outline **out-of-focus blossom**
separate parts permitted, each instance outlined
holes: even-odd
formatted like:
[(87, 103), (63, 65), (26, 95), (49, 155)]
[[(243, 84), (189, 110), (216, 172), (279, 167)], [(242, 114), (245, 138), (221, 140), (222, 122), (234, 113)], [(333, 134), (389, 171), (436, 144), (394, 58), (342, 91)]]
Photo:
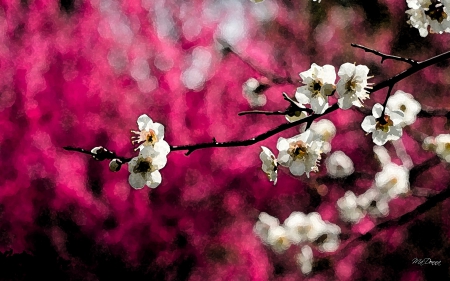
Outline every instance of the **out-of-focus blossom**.
[(428, 35), (428, 24), (430, 27), (430, 33), (437, 33), (450, 32), (450, 20), (448, 16), (450, 4), (449, 0), (443, 0), (439, 1), (433, 0), (434, 1), (426, 0), (406, 0), (407, 4), (410, 9), (405, 12), (409, 15), (408, 23), (419, 30), (420, 36), (425, 37)]
[(341, 231), (340, 227), (334, 224), (328, 223), (327, 222), (325, 230), (323, 232), (314, 242), (317, 246), (319, 251), (324, 252), (332, 252), (336, 251), (339, 246), (340, 242), (339, 235)]
[(335, 151), (327, 158), (325, 162), (326, 164), (327, 172), (331, 177), (336, 178), (341, 178), (346, 177), (353, 173), (354, 171), (354, 167), (353, 162), (344, 152), (340, 151)]
[(269, 180), (274, 182), (274, 186), (276, 184), (277, 180), (277, 167), (278, 165), (276, 157), (274, 155), (267, 147), (261, 146), (262, 150), (260, 154), (260, 158), (262, 161), (262, 169), (266, 174), (268, 176)]
[(383, 106), (378, 103), (373, 106), (372, 112), (373, 116), (366, 116), (361, 125), (364, 131), (372, 134), (373, 142), (378, 145), (384, 145), (387, 141), (391, 140), (395, 140), (399, 139), (402, 135), (402, 130), (401, 123), (403, 119), (403, 113), (399, 111), (392, 111), (387, 108), (385, 109), (384, 116), (381, 116), (383, 111)]
[(308, 274), (312, 271), (313, 255), (313, 253), (311, 247), (307, 245), (306, 245), (301, 248), (301, 252), (296, 256), (297, 262), (303, 274), (307, 275)]
[(275, 252), (280, 253), (281, 253), (288, 249), (291, 245), (290, 241), (288, 238), (286, 229), (282, 226), (278, 226), (270, 228), (268, 232), (268, 236), (267, 240), (269, 244)]
[(280, 137), (277, 142), (277, 149), (279, 150), (278, 161), (282, 166), (289, 167), (290, 172), (294, 175), (300, 176), (305, 172), (309, 178), (309, 174), (311, 171), (318, 172), (318, 162), (321, 158), (320, 154), (323, 142), (315, 133), (308, 129), (306, 132), (291, 138), (287, 139)]
[(266, 88), (266, 85), (264, 85), (260, 84), (258, 80), (254, 78), (250, 78), (242, 86), (244, 98), (245, 97), (249, 103), (251, 107), (260, 107), (265, 105), (267, 101), (267, 99), (263, 92)]
[(435, 150), (437, 155), (446, 161), (450, 163), (450, 134), (439, 134), (435, 139), (436, 146)]
[(148, 146), (143, 148), (140, 152), (138, 157), (134, 157), (128, 164), (128, 169), (130, 173), (129, 182), (132, 187), (136, 189), (140, 189), (147, 185), (148, 187), (155, 188), (161, 183), (162, 179), (159, 169), (163, 169), (167, 162), (166, 154), (161, 153), (152, 147)]
[(265, 1), (263, 0), (249, 0), (254, 3), (259, 3)]
[(355, 223), (359, 222), (362, 217), (364, 217), (364, 215), (363, 210), (359, 207), (357, 198), (353, 192), (351, 191), (347, 191), (343, 197), (339, 199), (338, 198), (337, 204), (340, 215), (340, 216), (343, 220), (348, 222)]
[(258, 221), (257, 221), (254, 227), (254, 231), (260, 238), (264, 243), (269, 244), (268, 241), (268, 237), (269, 229), (272, 228), (279, 226), (279, 220), (275, 217), (271, 216), (268, 214), (264, 212), (263, 212), (259, 214)]
[(398, 195), (407, 193), (409, 190), (409, 173), (408, 169), (397, 165), (393, 163), (388, 164), (383, 166), (383, 170), (375, 175), (375, 183), (377, 188), (382, 194), (386, 194), (391, 198), (396, 198)]
[(313, 63), (308, 71), (300, 73), (304, 86), (298, 88), (295, 96), (298, 101), (304, 101), (306, 98), (310, 104), (313, 111), (317, 114), (321, 114), (329, 107), (328, 102), (328, 96), (332, 95), (335, 88), (334, 83), (336, 79), (336, 74), (334, 66), (329, 65), (325, 65), (321, 67), (314, 63)]
[(415, 100), (411, 94), (398, 90), (395, 94), (388, 99), (387, 106), (391, 111), (399, 111), (403, 112), (404, 116), (403, 117), (402, 126), (410, 125), (414, 123), (417, 115), (421, 111), (421, 107), (420, 103)]
[(302, 242), (307, 241), (307, 234), (310, 228), (310, 224), (309, 217), (304, 214), (305, 213), (299, 212), (292, 212), (290, 216), (284, 221), (284, 225), (288, 233), (288, 237), (293, 244), (298, 244)]
[(383, 166), (388, 164), (391, 163), (391, 158), (388, 152), (384, 146), (378, 146), (378, 145), (373, 147), (373, 150), (375, 154), (377, 159), (380, 163)]
[(338, 72), (340, 79), (337, 84), (337, 88), (338, 104), (341, 109), (349, 109), (353, 105), (359, 107), (363, 106), (362, 102), (370, 97), (369, 96), (368, 92), (365, 88), (371, 88), (367, 80), (372, 77), (368, 77), (369, 68), (365, 65), (361, 65), (355, 66), (355, 64), (349, 63), (344, 63), (340, 68)]
[(321, 119), (321, 120), (317, 122), (313, 122), (310, 127), (310, 131), (311, 130), (317, 134), (323, 142), (322, 149), (322, 153), (327, 153), (331, 151), (331, 141), (334, 137), (336, 134), (336, 128), (332, 122), (330, 120), (326, 119)]
[(358, 196), (358, 205), (366, 212), (373, 217), (382, 217), (387, 216), (389, 212), (389, 208), (388, 204), (389, 200), (389, 197), (379, 192), (381, 191), (375, 188), (370, 188), (364, 193)]
[(170, 152), (170, 147), (167, 142), (163, 140), (164, 138), (164, 126), (159, 123), (154, 123), (148, 115), (144, 114), (138, 118), (137, 123), (140, 131), (130, 131), (137, 135), (132, 137), (132, 144), (138, 143), (142, 143), (136, 148), (141, 150), (145, 147), (149, 146), (154, 147), (154, 149), (166, 155)]

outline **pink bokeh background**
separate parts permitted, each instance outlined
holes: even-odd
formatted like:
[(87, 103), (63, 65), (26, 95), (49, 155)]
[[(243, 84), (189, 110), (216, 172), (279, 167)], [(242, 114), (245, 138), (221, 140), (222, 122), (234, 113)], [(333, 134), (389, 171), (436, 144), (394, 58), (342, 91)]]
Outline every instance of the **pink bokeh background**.
[[(423, 60), (448, 50), (450, 35), (431, 34), (424, 39), (406, 23), (406, 2), (390, 0), (366, 1), (282, 1), (268, 0), (258, 4), (243, 0), (217, 1), (210, 0), (74, 1), (2, 1), (0, 5), (0, 68), (2, 72), (0, 102), (0, 154), (0, 268), (0, 280), (26, 280), (39, 276), (72, 280), (107, 280), (118, 277), (133, 280), (305, 280), (294, 260), (295, 253), (275, 254), (253, 234), (253, 227), (260, 212), (266, 212), (284, 221), (292, 211), (319, 212), (324, 219), (339, 225), (344, 234), (351, 237), (369, 230), (378, 222), (397, 217), (413, 209), (426, 199), (412, 196), (392, 200), (388, 218), (376, 220), (367, 218), (354, 227), (341, 222), (335, 203), (349, 189), (360, 195), (371, 186), (375, 174), (382, 169), (374, 157), (372, 140), (359, 126), (365, 116), (356, 110), (337, 111), (327, 116), (337, 127), (337, 135), (332, 142), (332, 151), (342, 150), (352, 159), (357, 172), (370, 176), (334, 180), (326, 176), (324, 161), (318, 174), (297, 179), (282, 169), (275, 187), (261, 170), (260, 145), (268, 146), (274, 152), (277, 138), (298, 135), (298, 126), (251, 146), (197, 150), (187, 157), (182, 151), (171, 152), (162, 173), (163, 183), (155, 189), (134, 190), (129, 186), (126, 166), (116, 173), (109, 172), (108, 162), (98, 162), (84, 154), (65, 151), (62, 147), (70, 145), (89, 149), (101, 145), (125, 157), (136, 156), (130, 142), (131, 130), (137, 130), (136, 119), (144, 113), (165, 126), (165, 139), (171, 146), (206, 142), (248, 139), (286, 122), (283, 116), (237, 115), (240, 111), (252, 110), (242, 93), (242, 84), (252, 77), (265, 81), (269, 73), (299, 81), (298, 73), (309, 69), (311, 63), (339, 66), (347, 61), (367, 65), (375, 77), (370, 82), (377, 83), (406, 69), (409, 65), (395, 61), (381, 63), (378, 56), (350, 47), (350, 43), (358, 43), (386, 53)], [(444, 280), (448, 275), (449, 202), (445, 202), (406, 225), (391, 228), (343, 253), (336, 253), (318, 260), (314, 274), (307, 280)], [(450, 101), (447, 85), (450, 81), (448, 62), (441, 62), (401, 81), (394, 88), (410, 93), (423, 105), (449, 110)], [(450, 179), (447, 165), (442, 163), (419, 176), (413, 186), (440, 191), (447, 187)], [(284, 110), (287, 105), (280, 94), (294, 95), (296, 87), (288, 84), (270, 85), (264, 110)], [(411, 128), (427, 135), (448, 133), (445, 117), (418, 118)], [(414, 165), (434, 156), (406, 132), (402, 139)], [(428, 257), (442, 261), (442, 267), (412, 265), (411, 259)], [(373, 94), (365, 107), (384, 101), (385, 89)], [(389, 142), (386, 146), (396, 164), (401, 164)], [(222, 41), (228, 42), (241, 58), (223, 48)], [(243, 59), (261, 69), (263, 74), (251, 68)]]

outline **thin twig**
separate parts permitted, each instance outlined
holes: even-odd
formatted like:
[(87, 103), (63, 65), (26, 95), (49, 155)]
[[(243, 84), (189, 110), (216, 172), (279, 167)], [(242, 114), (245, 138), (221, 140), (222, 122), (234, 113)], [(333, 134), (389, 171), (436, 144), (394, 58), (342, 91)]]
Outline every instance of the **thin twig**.
[(95, 159), (99, 161), (102, 161), (107, 159), (109, 160), (118, 159), (123, 163), (129, 162), (133, 158), (129, 158), (118, 156), (116, 153), (105, 148), (101, 154), (97, 154), (87, 150), (80, 148), (69, 146), (63, 147), (63, 149), (70, 151), (75, 151), (90, 155)]
[(287, 113), (284, 111), (267, 111), (256, 110), (252, 111), (243, 111), (238, 113), (239, 116), (247, 115), (251, 114), (255, 114), (272, 115), (284, 115)]
[(419, 63), (418, 62), (412, 59), (402, 57), (391, 55), (385, 54), (370, 48), (366, 47), (362, 45), (352, 43), (351, 46), (354, 47), (362, 49), (366, 52), (369, 52), (381, 57), (381, 62), (382, 64), (385, 60), (390, 59), (405, 62), (413, 66), (417, 65)]

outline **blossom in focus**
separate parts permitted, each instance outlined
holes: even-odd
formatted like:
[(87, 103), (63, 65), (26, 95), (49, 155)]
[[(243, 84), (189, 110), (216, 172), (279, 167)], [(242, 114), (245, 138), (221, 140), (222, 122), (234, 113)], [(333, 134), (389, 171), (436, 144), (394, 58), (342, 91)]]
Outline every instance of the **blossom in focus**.
[(166, 154), (159, 152), (151, 146), (147, 146), (142, 149), (139, 154), (138, 157), (134, 157), (128, 164), (128, 169), (130, 173), (129, 182), (132, 187), (136, 189), (140, 189), (147, 185), (148, 187), (155, 188), (161, 183), (162, 179), (159, 169), (163, 169), (167, 162)]
[(300, 73), (304, 86), (298, 88), (295, 96), (298, 101), (304, 103), (310, 103), (313, 111), (317, 114), (321, 114), (329, 107), (328, 102), (328, 96), (332, 95), (335, 88), (334, 83), (336, 79), (336, 75), (334, 66), (329, 65), (319, 66), (317, 64), (313, 63), (308, 71)]
[(255, 107), (260, 107), (265, 105), (267, 101), (266, 97), (262, 92), (266, 89), (267, 85), (260, 84), (258, 80), (254, 78), (250, 78), (243, 84), (242, 88), (244, 97), (246, 98), (252, 108)]
[(260, 154), (260, 158), (262, 162), (262, 169), (266, 174), (268, 176), (269, 180), (274, 182), (274, 186), (276, 184), (277, 180), (277, 167), (278, 165), (276, 157), (274, 155), (267, 147), (261, 146), (262, 150)]
[(372, 112), (373, 116), (366, 116), (361, 125), (364, 131), (368, 133), (372, 133), (373, 142), (378, 145), (384, 145), (387, 141), (391, 140), (395, 140), (399, 139), (402, 135), (402, 130), (401, 123), (403, 120), (403, 113), (399, 111), (392, 111), (388, 108), (385, 109), (384, 116), (382, 116), (383, 108), (381, 104), (378, 103), (373, 106)]
[(149, 146), (153, 147), (160, 152), (167, 155), (170, 151), (170, 147), (167, 142), (164, 141), (164, 126), (159, 123), (154, 123), (148, 115), (144, 114), (138, 117), (137, 124), (140, 131), (130, 131), (137, 135), (132, 137), (132, 144), (141, 143), (137, 149), (141, 150), (145, 147)]
[(406, 0), (407, 4), (410, 9), (405, 12), (409, 15), (408, 23), (419, 30), (420, 36), (425, 37), (428, 35), (428, 26), (430, 26), (430, 33), (441, 33), (450, 31), (450, 20), (448, 16), (450, 4), (450, 1), (446, 0), (440, 0), (442, 1), (434, 0)]
[(341, 178), (346, 177), (350, 175), (354, 172), (354, 167), (353, 162), (344, 152), (340, 151), (335, 151), (327, 158), (325, 162), (327, 170), (327, 172), (331, 177), (336, 178)]
[(390, 164), (384, 165), (382, 171), (375, 175), (375, 183), (376, 187), (382, 194), (386, 194), (391, 198), (395, 198), (399, 195), (407, 193), (409, 190), (409, 170), (401, 166), (397, 165), (393, 163), (388, 163)]
[(303, 274), (307, 275), (308, 274), (312, 271), (313, 255), (313, 253), (311, 247), (307, 245), (306, 245), (301, 248), (301, 252), (296, 256), (297, 262)]
[(277, 159), (279, 164), (288, 168), (293, 175), (300, 176), (305, 172), (309, 178), (309, 174), (311, 171), (318, 172), (318, 162), (321, 158), (321, 150), (323, 142), (315, 133), (308, 129), (306, 132), (291, 138), (287, 139), (280, 137), (277, 142), (277, 149), (280, 151)]
[(402, 126), (409, 125), (413, 124), (415, 122), (417, 114), (421, 111), (421, 107), (420, 103), (415, 100), (411, 94), (398, 90), (395, 94), (388, 99), (387, 106), (391, 111), (399, 111), (403, 112), (404, 116), (403, 117)]
[(364, 217), (364, 215), (363, 210), (359, 207), (357, 198), (353, 192), (351, 191), (347, 191), (344, 196), (344, 197), (338, 199), (337, 204), (340, 215), (341, 218), (345, 221), (355, 223), (359, 222), (362, 217)]
[[(308, 115), (306, 111), (300, 110), (301, 109), (305, 108), (305, 106), (301, 103), (308, 103), (308, 101), (305, 97), (304, 99), (297, 102), (293, 101), (295, 102), (295, 106), (293, 105), (291, 105), (289, 109), (289, 113), (285, 115), (286, 120), (291, 123), (302, 119), (307, 117)], [(297, 108), (294, 107), (296, 106)]]
[(357, 65), (350, 63), (344, 63), (340, 68), (338, 72), (340, 79), (336, 86), (337, 88), (338, 104), (341, 109), (349, 109), (353, 105), (359, 107), (363, 106), (362, 102), (370, 97), (366, 88), (371, 88), (369, 83), (367, 81), (370, 77), (367, 76), (369, 71), (368, 67), (364, 65)]

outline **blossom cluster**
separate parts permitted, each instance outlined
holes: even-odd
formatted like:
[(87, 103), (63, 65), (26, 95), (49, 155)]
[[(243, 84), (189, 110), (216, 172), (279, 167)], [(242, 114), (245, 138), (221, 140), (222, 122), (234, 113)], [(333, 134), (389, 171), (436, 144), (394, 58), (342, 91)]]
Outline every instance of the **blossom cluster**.
[[(357, 65), (350, 63), (345, 63), (341, 65), (338, 74), (340, 78), (337, 84), (335, 84), (336, 74), (334, 66), (330, 65), (324, 65), (323, 67), (313, 63), (310, 69), (300, 73), (304, 86), (299, 87), (296, 92), (295, 97), (299, 104), (304, 105), (308, 103), (315, 114), (323, 114), (329, 107), (328, 98), (336, 92), (338, 99), (338, 104), (341, 109), (348, 109), (353, 105), (359, 107), (363, 106), (363, 101), (369, 97), (369, 93), (367, 89), (370, 89), (370, 84), (366, 81), (372, 77), (368, 76), (369, 70), (367, 66), (363, 65)], [(287, 116), (289, 122), (297, 120), (289, 120), (294, 116)]]
[(341, 232), (339, 226), (322, 220), (320, 214), (315, 212), (307, 214), (300, 212), (293, 212), (281, 226), (278, 219), (263, 212), (259, 215), (259, 219), (254, 226), (254, 231), (266, 245), (268, 245), (277, 253), (282, 253), (293, 245), (301, 247), (301, 251), (297, 256), (297, 261), (303, 273), (308, 274), (312, 269), (313, 254), (311, 246), (315, 247), (320, 252), (334, 252), (339, 246), (340, 241), (339, 236)]
[[(406, 12), (409, 16), (409, 20), (407, 22), (413, 27), (419, 29), (420, 36), (425, 37), (430, 33), (437, 33), (441, 34), (445, 32), (448, 33), (450, 32), (450, 20), (449, 16), (450, 0), (406, 0), (407, 4), (409, 8)], [(428, 31), (428, 26), (430, 27), (430, 31)]]
[(382, 171), (376, 174), (373, 186), (364, 193), (357, 197), (352, 191), (347, 191), (344, 196), (337, 201), (337, 205), (341, 218), (345, 221), (353, 223), (359, 222), (366, 214), (376, 218), (388, 215), (389, 211), (388, 202), (400, 195), (403, 195), (409, 192), (409, 171), (406, 167), (395, 164), (390, 161), (389, 155), (384, 147), (378, 146), (373, 148), (382, 166)]
[(142, 114), (137, 121), (139, 131), (132, 131), (136, 136), (132, 137), (132, 144), (141, 144), (135, 149), (140, 151), (138, 156), (133, 158), (128, 164), (128, 169), (130, 173), (129, 182), (133, 188), (138, 189), (142, 188), (146, 185), (152, 188), (156, 188), (161, 183), (162, 179), (159, 170), (163, 168), (167, 162), (167, 156), (170, 151), (170, 147), (166, 141), (164, 141), (164, 127), (162, 124), (153, 122), (151, 118), (145, 114)]

